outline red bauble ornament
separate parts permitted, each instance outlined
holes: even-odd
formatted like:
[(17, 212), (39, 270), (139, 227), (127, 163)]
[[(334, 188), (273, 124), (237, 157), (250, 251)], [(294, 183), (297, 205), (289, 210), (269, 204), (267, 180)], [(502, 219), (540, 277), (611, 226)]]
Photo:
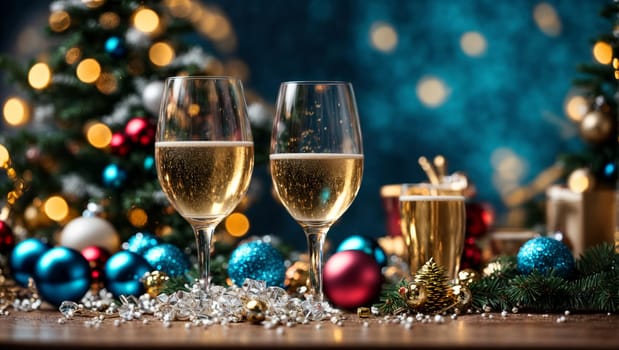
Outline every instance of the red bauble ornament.
[(466, 202), (466, 237), (481, 237), (485, 235), (492, 224), (494, 216), (490, 207), (485, 204), (477, 202)]
[(477, 270), (481, 267), (482, 253), (481, 249), (477, 245), (473, 243), (465, 243), (462, 256), (461, 255), (460, 270), (469, 268)]
[(7, 254), (11, 252), (15, 245), (15, 238), (12, 230), (10, 226), (4, 221), (0, 220), (0, 254)]
[(97, 246), (87, 246), (81, 250), (81, 253), (88, 262), (90, 266), (91, 270), (91, 276), (93, 284), (102, 283), (102, 279), (104, 271), (105, 264), (111, 255), (107, 250), (101, 247)]
[(112, 138), (109, 145), (112, 152), (113, 153), (120, 156), (124, 156), (128, 154), (131, 150), (131, 146), (128, 139), (124, 134), (119, 132), (114, 132)]
[(381, 291), (382, 277), (380, 267), (372, 256), (360, 250), (347, 250), (335, 253), (326, 262), (323, 269), (323, 284), (325, 296), (329, 299), (334, 306), (344, 309), (353, 309), (357, 307), (368, 305), (377, 299)]
[(156, 129), (154, 125), (147, 119), (143, 117), (135, 117), (128, 121), (125, 127), (125, 135), (135, 144), (142, 146), (148, 146), (154, 143)]

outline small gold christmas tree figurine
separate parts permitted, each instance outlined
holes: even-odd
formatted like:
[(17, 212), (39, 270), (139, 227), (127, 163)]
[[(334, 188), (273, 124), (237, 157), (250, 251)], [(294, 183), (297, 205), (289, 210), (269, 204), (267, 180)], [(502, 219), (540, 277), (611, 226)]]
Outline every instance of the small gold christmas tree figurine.
[[(454, 294), (453, 289), (447, 278), (445, 268), (439, 265), (431, 257), (414, 276), (414, 282), (410, 284), (415, 287), (413, 288), (424, 292), (422, 294), (409, 287), (412, 293), (412, 299), (418, 298), (414, 296), (423, 295), (422, 302), (417, 303), (410, 298), (406, 303), (416, 311), (426, 314), (434, 314), (446, 311), (458, 303), (458, 297)], [(414, 304), (419, 304), (416, 308)]]

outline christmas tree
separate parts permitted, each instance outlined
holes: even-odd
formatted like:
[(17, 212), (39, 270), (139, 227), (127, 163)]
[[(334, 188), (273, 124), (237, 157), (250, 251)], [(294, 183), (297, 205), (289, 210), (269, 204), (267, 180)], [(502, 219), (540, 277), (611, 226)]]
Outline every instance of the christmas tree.
[[(204, 36), (212, 50), (229, 56), (235, 45), (235, 37), (229, 22), (218, 9), (193, 1), (90, 0), (86, 1), (55, 1), (51, 3), (49, 19), (45, 32), (49, 37), (50, 47), (29, 62), (17, 62), (8, 57), (0, 57), (0, 66), (6, 73), (16, 93), (4, 102), (5, 130), (0, 138), (0, 164), (4, 170), (0, 176), (0, 193), (7, 195), (1, 219), (9, 224), (18, 237), (37, 236), (55, 242), (64, 225), (84, 213), (101, 217), (109, 221), (117, 231), (121, 242), (138, 232), (148, 232), (183, 247), (191, 246), (194, 240), (191, 228), (169, 205), (158, 184), (153, 156), (156, 122), (164, 80), (169, 76), (186, 75), (238, 75), (238, 59), (230, 64), (197, 44)], [(268, 136), (264, 115), (265, 107), (257, 96), (247, 93), (253, 123), (257, 163), (261, 161), (261, 144)]]
[(575, 93), (567, 103), (567, 114), (575, 122), (579, 129), (580, 135), (587, 145), (586, 149), (582, 153), (561, 155), (565, 166), (565, 174), (568, 178), (570, 187), (579, 192), (594, 189), (616, 189), (618, 176), (619, 156), (617, 127), (618, 123), (618, 100), (619, 60), (619, 33), (617, 29), (619, 22), (619, 5), (618, 1), (613, 1), (602, 9), (600, 14), (603, 18), (608, 19), (611, 25), (611, 31), (600, 35), (594, 40), (592, 49), (596, 63), (583, 63), (577, 67), (579, 75), (574, 81)]

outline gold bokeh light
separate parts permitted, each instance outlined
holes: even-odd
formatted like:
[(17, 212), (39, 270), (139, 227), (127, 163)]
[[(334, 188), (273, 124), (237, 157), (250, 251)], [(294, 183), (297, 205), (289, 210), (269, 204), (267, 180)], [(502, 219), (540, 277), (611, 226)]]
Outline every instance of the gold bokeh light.
[(118, 83), (116, 77), (111, 73), (102, 73), (99, 78), (96, 82), (96, 86), (99, 91), (104, 94), (108, 95), (113, 93), (117, 91), (118, 87)]
[(148, 34), (154, 32), (159, 26), (160, 21), (159, 17), (156, 12), (151, 9), (144, 7), (137, 9), (133, 16), (133, 23), (134, 27), (140, 31)]
[(92, 83), (96, 82), (99, 77), (101, 73), (101, 67), (97, 60), (92, 58), (88, 58), (81, 61), (78, 65), (76, 69), (76, 74), (79, 80), (85, 83)]
[(64, 10), (55, 11), (50, 14), (48, 21), (51, 30), (56, 32), (60, 32), (64, 31), (70, 27), (71, 21), (70, 15)]
[(599, 41), (595, 43), (593, 49), (593, 53), (594, 57), (599, 63), (604, 64), (610, 64), (612, 60), (612, 49), (611, 45), (603, 41)]
[(99, 18), (99, 23), (102, 28), (108, 30), (116, 28), (120, 23), (120, 19), (119, 15), (113, 12), (106, 12), (102, 14), (101, 14)]
[(5, 103), (3, 107), (3, 115), (4, 119), (9, 125), (16, 126), (25, 125), (28, 121), (30, 116), (29, 107), (25, 101), (20, 98), (16, 97), (10, 97)]
[(549, 36), (557, 36), (561, 33), (562, 27), (560, 19), (555, 8), (551, 5), (545, 2), (541, 2), (535, 6), (534, 10), (533, 15), (534, 20), (539, 29), (544, 33)]
[(72, 65), (77, 62), (78, 62), (81, 57), (82, 53), (80, 48), (76, 47), (71, 47), (65, 54), (65, 61), (68, 65)]
[(28, 73), (28, 81), (31, 86), (35, 89), (40, 90), (45, 88), (51, 83), (51, 79), (52, 73), (50, 67), (46, 63), (40, 62), (31, 67)]
[(249, 230), (250, 224), (249, 220), (244, 214), (237, 212), (231, 214), (226, 218), (225, 223), (225, 229), (231, 236), (236, 237), (241, 237), (245, 235)]
[(466, 55), (475, 57), (483, 55), (486, 51), (487, 45), (486, 38), (477, 32), (465, 32), (461, 37), (460, 41), (460, 45), (463, 51)]
[(425, 106), (430, 107), (437, 107), (443, 104), (447, 98), (448, 94), (448, 90), (444, 82), (438, 78), (434, 77), (424, 77), (417, 85), (416, 92), (419, 99)]
[(47, 217), (57, 222), (61, 221), (65, 219), (69, 213), (69, 208), (68, 204), (64, 198), (60, 196), (52, 196), (45, 201), (43, 205), (43, 210)]
[(110, 144), (112, 137), (112, 132), (110, 128), (106, 125), (102, 123), (98, 122), (93, 122), (95, 123), (88, 124), (86, 128), (86, 137), (88, 141), (93, 147), (101, 149), (106, 147)]
[(168, 43), (164, 42), (157, 42), (150, 47), (149, 52), (149, 58), (152, 63), (158, 66), (167, 66), (173, 61), (175, 57), (175, 53), (173, 48)]
[(8, 167), (10, 164), (10, 155), (8, 150), (4, 145), (0, 144), (0, 168), (8, 168)]
[(373, 47), (380, 51), (385, 52), (389, 52), (393, 51), (396, 47), (398, 43), (398, 36), (393, 26), (387, 23), (382, 22), (378, 22), (373, 24), (370, 30), (370, 40)]
[(589, 111), (589, 105), (586, 99), (582, 96), (576, 95), (571, 97), (570, 97), (566, 104), (565, 110), (567, 115), (572, 121), (577, 122), (581, 122), (585, 114)]
[(130, 209), (127, 215), (129, 221), (134, 227), (139, 228), (140, 228), (146, 225), (148, 221), (148, 216), (145, 210), (141, 208), (134, 208)]
[(568, 188), (574, 192), (581, 193), (585, 192), (590, 189), (594, 187), (594, 179), (591, 173), (588, 169), (583, 168), (574, 170), (569, 176), (568, 179)]

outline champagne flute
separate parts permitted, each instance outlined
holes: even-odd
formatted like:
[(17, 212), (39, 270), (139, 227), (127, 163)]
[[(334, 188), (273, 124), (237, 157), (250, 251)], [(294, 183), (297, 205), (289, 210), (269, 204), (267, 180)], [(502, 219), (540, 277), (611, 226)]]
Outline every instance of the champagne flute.
[(276, 195), (288, 212), (302, 227), (307, 237), (310, 265), (309, 273), (310, 287), (310, 294), (314, 300), (320, 303), (324, 302), (322, 278), (323, 247), (327, 232), (335, 221), (339, 219), (351, 204), (356, 196), (360, 187), (363, 171), (363, 157), (361, 132), (357, 108), (352, 84), (348, 82), (320, 81), (283, 82), (279, 89), (270, 147), (270, 170)]
[(184, 76), (168, 78), (165, 83), (156, 133), (155, 155), (158, 179), (163, 191), (174, 208), (193, 228), (196, 240), (199, 276), (198, 282), (206, 292), (210, 282), (210, 255), (214, 230), (223, 219), (234, 210), (246, 193), (250, 182), (254, 161), (254, 152), (251, 128), (241, 80), (230, 77), (206, 77)]

